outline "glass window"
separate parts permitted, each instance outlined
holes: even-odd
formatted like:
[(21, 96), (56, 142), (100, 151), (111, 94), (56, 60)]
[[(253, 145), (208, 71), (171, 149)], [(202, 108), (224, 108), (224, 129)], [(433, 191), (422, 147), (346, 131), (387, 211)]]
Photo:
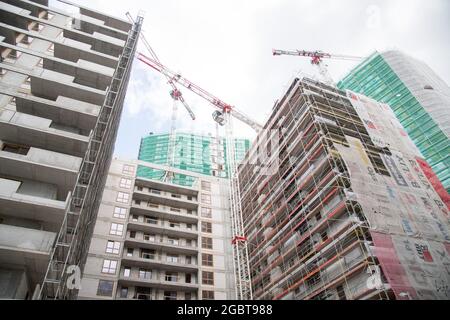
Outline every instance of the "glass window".
[(123, 276), (126, 277), (130, 277), (131, 273), (131, 268), (127, 267), (125, 267), (123, 271)]
[(211, 182), (207, 181), (201, 181), (201, 189), (207, 191), (211, 191)]
[(164, 291), (164, 300), (177, 300), (177, 292), (175, 291)]
[(202, 237), (202, 248), (205, 249), (213, 249), (213, 247), (212, 238), (206, 237)]
[(128, 248), (127, 251), (127, 255), (128, 257), (132, 257), (133, 255), (133, 248)]
[(98, 296), (112, 296), (113, 286), (113, 281), (101, 280), (99, 280), (98, 288), (97, 293)]
[(121, 178), (120, 181), (119, 186), (122, 188), (130, 189), (131, 188), (132, 180), (130, 179), (125, 178)]
[(124, 165), (123, 168), (122, 173), (130, 175), (134, 174), (134, 166), (128, 165)]
[(176, 263), (178, 263), (178, 257), (179, 256), (175, 255), (168, 254), (167, 257), (167, 262)]
[(124, 225), (122, 224), (112, 223), (111, 225), (110, 234), (113, 235), (122, 236), (123, 234), (123, 229)]
[(114, 210), (113, 217), (123, 219), (125, 219), (127, 210), (125, 209), (127, 208), (119, 207), (115, 207)]
[(211, 208), (203, 207), (201, 209), (201, 216), (206, 218), (210, 218), (212, 217), (211, 212)]
[(102, 273), (115, 274), (116, 272), (117, 265), (117, 261), (113, 260), (109, 260), (105, 259), (103, 262), (102, 271)]
[(168, 243), (172, 245), (179, 245), (179, 239), (177, 238), (173, 238), (169, 237), (168, 239)]
[(212, 224), (209, 222), (202, 221), (201, 224), (201, 231), (205, 233), (212, 233)]
[(214, 300), (214, 291), (204, 290), (202, 292), (202, 300)]
[(211, 196), (208, 194), (201, 194), (201, 202), (207, 204), (211, 204)]
[(141, 269), (139, 271), (139, 278), (144, 279), (151, 279), (152, 277), (152, 272), (151, 270)]
[(177, 282), (178, 280), (178, 274), (176, 273), (170, 272), (166, 272), (165, 277), (165, 281), (173, 282)]
[(214, 273), (212, 272), (206, 271), (202, 271), (202, 284), (207, 285), (214, 285)]
[(213, 266), (213, 255), (211, 254), (202, 253), (202, 265), (205, 266)]
[(122, 287), (120, 291), (120, 298), (127, 298), (128, 294), (128, 287)]
[(119, 254), (120, 248), (120, 242), (116, 241), (107, 240), (106, 252), (108, 253), (117, 254)]
[(127, 193), (122, 192), (118, 192), (117, 198), (116, 201), (122, 203), (128, 203), (129, 201), (129, 196), (131, 196)]

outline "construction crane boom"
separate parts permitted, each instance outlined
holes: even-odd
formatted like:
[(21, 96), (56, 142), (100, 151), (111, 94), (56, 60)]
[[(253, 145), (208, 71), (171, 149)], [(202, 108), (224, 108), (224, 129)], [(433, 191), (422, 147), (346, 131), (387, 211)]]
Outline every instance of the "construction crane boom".
[(238, 110), (234, 107), (228, 104), (223, 101), (177, 73), (172, 71), (157, 60), (149, 57), (141, 53), (138, 53), (137, 58), (138, 59), (170, 79), (169, 82), (173, 83), (177, 83), (188, 89), (209, 102), (214, 106), (220, 111), (224, 113), (230, 113), (234, 117), (245, 123), (251, 127), (257, 132), (262, 129), (262, 125), (253, 120), (242, 112)]
[[(194, 113), (183, 97), (181, 91), (178, 89), (173, 81), (171, 81), (170, 77), (166, 77), (170, 86), (172, 87), (170, 94), (173, 100), (181, 102), (189, 114), (193, 121), (196, 118)], [(140, 33), (140, 38), (148, 51), (153, 58), (155, 60), (161, 63), (157, 55), (148, 42), (143, 33)], [(128, 12), (127, 11), (126, 15), (129, 20), (133, 23), (134, 23), (134, 21), (130, 13)]]
[(275, 56), (286, 55), (307, 57), (311, 57), (311, 64), (315, 65), (319, 68), (319, 72), (325, 82), (329, 84), (334, 84), (334, 83), (326, 67), (323, 63), (323, 58), (330, 59), (348, 60), (357, 61), (364, 59), (363, 57), (352, 56), (346, 55), (336, 54), (332, 54), (320, 51), (293, 50), (283, 50), (273, 49), (271, 53)]

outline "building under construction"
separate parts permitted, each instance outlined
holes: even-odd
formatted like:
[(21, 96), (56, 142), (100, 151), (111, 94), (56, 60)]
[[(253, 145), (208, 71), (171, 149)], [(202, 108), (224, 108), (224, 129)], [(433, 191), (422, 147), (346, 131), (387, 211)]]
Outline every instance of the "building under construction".
[(349, 91), (345, 92), (319, 82), (305, 79), (295, 79), (283, 98), (276, 103), (270, 117), (240, 167), (238, 173), (243, 222), (248, 247), (253, 299), (450, 299), (450, 267), (449, 203), (444, 203), (428, 179), (432, 172), (388, 106)]

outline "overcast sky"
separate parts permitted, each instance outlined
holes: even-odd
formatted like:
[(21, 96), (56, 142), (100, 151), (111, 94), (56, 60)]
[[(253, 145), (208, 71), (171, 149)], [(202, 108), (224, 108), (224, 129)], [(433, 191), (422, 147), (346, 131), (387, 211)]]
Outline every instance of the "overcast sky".
[[(272, 56), (272, 48), (289, 49), (322, 50), (330, 53), (366, 56), (376, 50), (399, 49), (427, 63), (445, 82), (450, 83), (450, 1), (444, 0), (258, 0), (251, 1), (237, 0), (166, 0), (162, 1), (134, 0), (73, 0), (78, 3), (123, 18), (128, 10), (134, 16), (142, 9), (145, 13), (143, 32), (162, 62), (170, 68), (262, 123), (268, 117), (275, 100), (281, 97), (289, 84), (298, 73), (317, 75), (317, 71), (306, 58), (287, 56)], [(135, 59), (115, 151), (116, 156), (136, 159), (141, 137), (151, 132), (160, 133), (169, 131), (173, 103), (168, 93), (170, 89), (162, 76), (139, 61)], [(186, 90), (182, 90), (186, 99), (196, 114), (198, 119), (192, 122), (183, 107), (179, 105), (177, 129), (201, 133), (216, 132), (210, 114), (215, 110), (205, 102)], [(329, 72), (336, 81), (343, 77), (356, 63), (347, 61), (328, 60)], [(254, 138), (253, 130), (235, 120), (235, 136)]]

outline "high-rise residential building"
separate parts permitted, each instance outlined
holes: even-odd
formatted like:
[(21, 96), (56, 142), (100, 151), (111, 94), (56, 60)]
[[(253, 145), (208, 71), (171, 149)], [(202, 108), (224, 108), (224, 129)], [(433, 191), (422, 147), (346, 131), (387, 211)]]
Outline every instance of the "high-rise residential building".
[[(95, 220), (111, 158), (142, 18), (138, 17), (135, 24), (65, 1), (57, 8), (50, 8), (46, 0), (34, 1), (0, 0), (0, 262), (0, 298), (15, 299), (38, 298), (72, 298), (77, 290), (68, 290), (65, 280), (67, 263), (83, 268), (92, 230), (90, 221)], [(71, 6), (67, 12), (62, 6)]]
[[(233, 264), (232, 255), (228, 180), (220, 178), (141, 161), (129, 161), (114, 159), (110, 168), (91, 244), (78, 299), (101, 299), (190, 300), (235, 299)], [(193, 182), (191, 186), (184, 186), (141, 177), (137, 173), (138, 167), (164, 171), (170, 171), (188, 177)]]
[[(189, 133), (177, 132), (174, 140), (175, 142), (173, 167), (192, 172), (224, 178), (228, 178), (228, 169), (226, 155), (226, 144), (224, 138), (219, 138), (209, 135), (200, 135)], [(144, 161), (157, 164), (162, 164), (169, 165), (169, 160), (170, 134), (151, 134), (142, 138), (141, 141), (138, 159)], [(235, 138), (235, 157), (238, 162), (242, 160), (250, 147), (250, 141), (246, 139), (239, 139)], [(165, 172), (163, 171), (153, 170), (150, 168), (138, 167), (138, 176), (156, 179), (163, 179)], [(175, 174), (173, 182), (182, 185), (190, 186), (193, 182), (188, 176)]]
[[(428, 179), (432, 171), (404, 130), (388, 105), (349, 91), (345, 92), (303, 77), (294, 81), (282, 99), (276, 104), (268, 121), (264, 127), (272, 131), (259, 133), (257, 141), (264, 141), (278, 147), (270, 151), (265, 163), (253, 163), (258, 149), (266, 149), (260, 142), (255, 142), (239, 169), (239, 177), (245, 234), (247, 242), (252, 280), (253, 298), (259, 299), (450, 299), (450, 262), (449, 203), (444, 203)], [(267, 135), (274, 139), (261, 139)]]
[(389, 51), (381, 53), (375, 52), (350, 72), (343, 80), (338, 83), (338, 87), (342, 89), (349, 89), (363, 94), (376, 100), (389, 104), (402, 125), (440, 180), (447, 192), (442, 189), (441, 194), (450, 193), (450, 115), (448, 111), (450, 107), (450, 87), (424, 63), (398, 51)]

